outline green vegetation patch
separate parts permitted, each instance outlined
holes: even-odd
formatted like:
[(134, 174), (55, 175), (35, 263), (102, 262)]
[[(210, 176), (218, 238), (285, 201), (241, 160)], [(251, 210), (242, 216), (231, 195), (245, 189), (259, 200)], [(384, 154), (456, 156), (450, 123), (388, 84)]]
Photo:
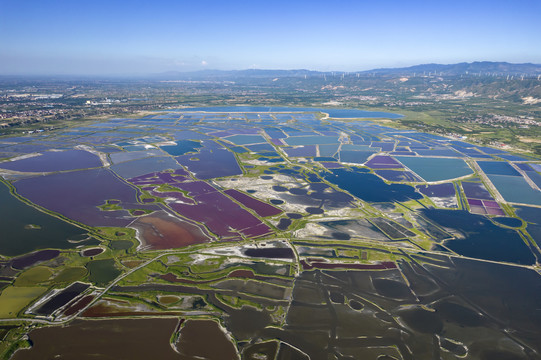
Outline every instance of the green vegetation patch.
[(0, 318), (15, 318), (19, 312), (27, 306), (35, 299), (44, 293), (48, 289), (45, 287), (19, 287), (11, 286), (4, 289), (0, 295)]
[(130, 209), (129, 211), (130, 215), (135, 216), (140, 216), (149, 214), (155, 211), (151, 210), (145, 209)]
[(20, 287), (29, 287), (41, 284), (49, 280), (53, 272), (50, 268), (42, 266), (37, 266), (26, 271), (19, 275), (15, 281), (14, 285)]
[(112, 240), (129, 240), (135, 238), (136, 233), (135, 229), (130, 228), (112, 227), (101, 227), (97, 228), (97, 232), (102, 236)]
[(70, 283), (81, 279), (85, 277), (88, 272), (86, 268), (82, 267), (65, 267), (52, 281), (57, 284), (66, 283)]
[(162, 192), (181, 192), (185, 194), (186, 196), (186, 192), (176, 187), (172, 186), (168, 184), (160, 184), (156, 189), (157, 191)]
[(113, 280), (122, 273), (116, 268), (114, 259), (105, 259), (103, 260), (97, 260), (87, 263), (86, 268), (90, 271), (89, 280), (99, 286), (105, 285)]
[(168, 306), (166, 305), (171, 305), (180, 301), (181, 299), (180, 297), (172, 295), (164, 295), (158, 297), (158, 301), (162, 304)]
[(117, 240), (115, 241), (111, 241), (109, 247), (114, 250), (126, 250), (132, 247), (135, 244), (131, 241), (127, 240)]
[(106, 200), (106, 203), (103, 205), (97, 206), (103, 211), (109, 211), (122, 210), (123, 208), (119, 205), (118, 200)]

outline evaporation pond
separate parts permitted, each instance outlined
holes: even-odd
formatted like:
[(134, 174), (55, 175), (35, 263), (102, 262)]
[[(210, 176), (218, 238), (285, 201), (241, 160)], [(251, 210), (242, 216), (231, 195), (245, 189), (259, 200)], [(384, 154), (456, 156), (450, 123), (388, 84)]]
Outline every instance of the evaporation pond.
[(156, 149), (150, 149), (148, 150), (135, 151), (123, 152), (117, 152), (110, 154), (111, 161), (116, 164), (128, 161), (146, 158), (150, 157), (163, 156), (162, 152)]
[(202, 179), (230, 176), (243, 174), (233, 153), (225, 149), (220, 149), (202, 148), (198, 154), (190, 155), (183, 155), (176, 158), (179, 163), (188, 168), (188, 170), (194, 173), (197, 178)]
[(476, 162), (487, 175), (503, 175), (516, 176), (520, 176), (520, 173), (509, 164), (510, 163), (499, 161), (480, 161)]
[(457, 178), (472, 174), (473, 173), (472, 169), (468, 166), (464, 160), (452, 158), (431, 158), (419, 157), (401, 156), (396, 158), (399, 161), (417, 174), (426, 181), (429, 182), (439, 181)]
[(285, 139), (286, 144), (294, 146), (297, 145), (307, 145), (330, 144), (339, 144), (338, 136), (295, 136), (290, 138)]
[(506, 201), (517, 203), (533, 205), (541, 205), (541, 192), (532, 188), (524, 178), (520, 176), (496, 175), (488, 175), (490, 180)]
[(102, 359), (182, 359), (183, 357), (174, 351), (170, 344), (171, 337), (178, 323), (176, 318), (154, 318), (144, 319), (88, 320), (84, 321), (77, 320), (64, 327), (60, 326), (36, 328), (29, 332), (29, 337), (33, 344), (31, 348), (18, 351), (13, 356), (13, 360), (28, 359), (51, 359), (55, 358)]
[(86, 151), (80, 150), (66, 150), (64, 151), (48, 151), (38, 156), (36, 156), (19, 160), (0, 163), (0, 168), (17, 171), (28, 172), (43, 172), (62, 171), (98, 167), (103, 166), (98, 156)]
[(114, 211), (102, 211), (97, 207), (104, 204), (106, 200), (115, 199), (123, 203), (135, 203), (137, 191), (122, 181), (108, 170), (101, 169), (86, 170), (55, 174), (18, 180), (14, 184), (18, 193), (35, 203), (69, 218), (91, 226), (124, 226), (131, 222), (131, 218)]
[(234, 135), (226, 138), (225, 139), (237, 145), (245, 145), (249, 144), (266, 143), (266, 139), (259, 135)]
[(160, 146), (161, 149), (171, 155), (176, 156), (183, 155), (190, 152), (195, 152), (197, 149), (202, 147), (201, 143), (197, 141), (187, 140), (177, 140), (175, 145), (166, 145)]
[(78, 247), (80, 244), (68, 242), (69, 237), (70, 238), (87, 232), (80, 228), (54, 217), (44, 213), (20, 201), (10, 194), (8, 187), (3, 184), (0, 184), (0, 225), (0, 254), (8, 256), (12, 256), (24, 254), (37, 249), (52, 248), (66, 249)]
[(461, 255), (469, 257), (494, 261), (502, 261), (511, 262), (528, 265), (534, 264), (536, 260), (531, 252), (517, 232), (513, 230), (503, 228), (494, 224), (484, 216), (472, 214), (462, 210), (424, 209), (421, 212), (425, 217), (442, 227), (453, 229), (461, 235), (445, 242), (446, 247)]
[(127, 179), (154, 172), (164, 171), (169, 169), (174, 170), (180, 168), (180, 166), (173, 158), (166, 156), (162, 156), (129, 161), (111, 166), (112, 170), (119, 175)]
[(359, 171), (354, 171), (343, 169), (332, 169), (332, 174), (326, 173), (321, 176), (328, 181), (347, 191), (363, 200), (371, 202), (383, 202), (406, 201), (413, 199), (419, 199), (423, 197), (411, 186), (403, 184), (393, 184), (389, 185), (375, 175)]

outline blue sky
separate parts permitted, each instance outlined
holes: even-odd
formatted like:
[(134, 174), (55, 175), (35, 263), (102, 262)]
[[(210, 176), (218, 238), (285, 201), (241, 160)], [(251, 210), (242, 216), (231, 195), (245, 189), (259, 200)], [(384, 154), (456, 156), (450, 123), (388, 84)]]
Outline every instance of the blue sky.
[(352, 71), (383, 67), (399, 67), (431, 62), (448, 63), (479, 60), (541, 63), (541, 0), (480, 0), (430, 1), (412, 0), (346, 1), (294, 0), (252, 1), (175, 0), (133, 1), (27, 0), (0, 0), (0, 74), (146, 74), (172, 70), (185, 71), (205, 69), (244, 69), (248, 68), (333, 70)]

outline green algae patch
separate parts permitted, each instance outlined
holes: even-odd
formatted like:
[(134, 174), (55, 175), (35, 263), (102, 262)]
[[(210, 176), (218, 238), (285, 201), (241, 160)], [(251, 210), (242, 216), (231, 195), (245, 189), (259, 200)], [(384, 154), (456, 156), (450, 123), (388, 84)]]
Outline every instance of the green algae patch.
[(100, 236), (112, 240), (129, 240), (135, 238), (136, 234), (135, 229), (128, 228), (114, 227), (97, 227), (97, 232)]
[(66, 283), (70, 283), (75, 281), (80, 280), (88, 273), (87, 269), (83, 267), (65, 267), (52, 281), (57, 284)]
[(19, 312), (27, 306), (34, 300), (44, 293), (48, 289), (45, 287), (25, 287), (11, 286), (4, 289), (0, 295), (0, 318), (15, 318)]
[(111, 241), (109, 247), (114, 250), (126, 250), (132, 247), (135, 244), (131, 241), (127, 240), (117, 240), (115, 241)]
[(20, 287), (29, 287), (41, 284), (48, 281), (54, 272), (50, 268), (42, 266), (37, 266), (26, 271), (19, 275), (14, 283), (15, 286)]
[(90, 273), (89, 280), (99, 286), (103, 286), (113, 280), (119, 275), (121, 274), (121, 271), (116, 268), (114, 259), (106, 259), (102, 260), (97, 260), (87, 263), (86, 267)]

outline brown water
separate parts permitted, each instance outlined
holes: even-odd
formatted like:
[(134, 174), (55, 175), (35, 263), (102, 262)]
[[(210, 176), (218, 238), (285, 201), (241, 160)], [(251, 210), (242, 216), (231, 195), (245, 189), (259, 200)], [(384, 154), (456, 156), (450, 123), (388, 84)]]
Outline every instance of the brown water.
[(177, 318), (169, 318), (165, 319), (141, 319), (103, 320), (96, 321), (78, 320), (65, 327), (59, 326), (42, 328), (33, 330), (28, 334), (33, 344), (32, 349), (16, 351), (12, 359), (16, 360), (27, 359), (34, 359), (38, 360), (59, 358), (67, 360), (76, 359), (128, 359), (132, 360), (141, 359), (187, 359), (172, 350), (169, 342), (178, 322)]
[(178, 351), (185, 356), (183, 359), (229, 360), (239, 359), (236, 349), (231, 341), (221, 329), (217, 322), (210, 320), (187, 320), (181, 330), (179, 339), (175, 345)]
[(205, 235), (201, 229), (195, 225), (171, 216), (164, 212), (156, 212), (151, 215), (142, 217), (132, 224), (139, 232), (139, 236), (144, 246), (154, 250), (170, 249), (208, 242), (209, 238)]

